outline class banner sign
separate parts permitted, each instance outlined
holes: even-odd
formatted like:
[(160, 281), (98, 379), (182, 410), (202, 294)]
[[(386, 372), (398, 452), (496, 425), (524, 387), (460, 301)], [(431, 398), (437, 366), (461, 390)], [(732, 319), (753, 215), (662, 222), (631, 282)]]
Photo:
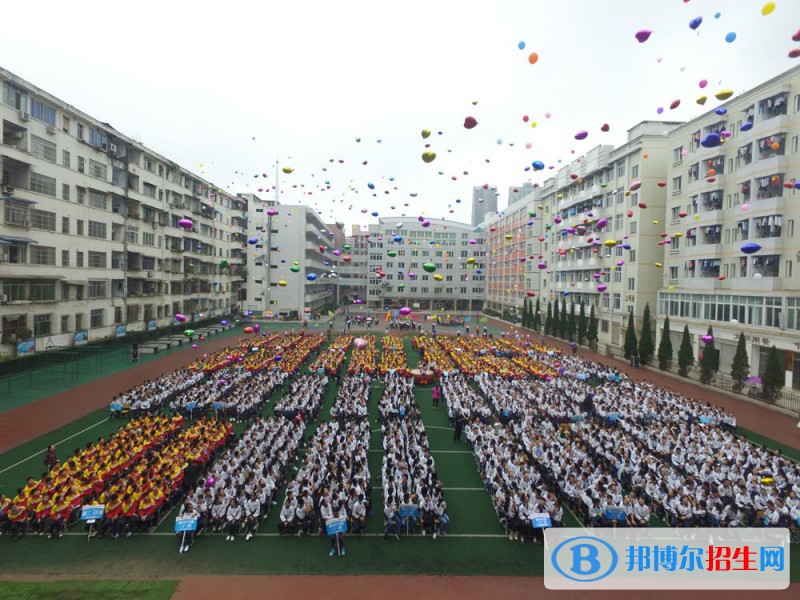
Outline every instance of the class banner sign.
[(330, 519), (326, 521), (326, 532), (329, 536), (347, 532), (348, 526), (347, 519), (343, 517), (339, 518)]
[(185, 518), (177, 517), (175, 523), (175, 533), (188, 532), (193, 532), (197, 530), (197, 518)]
[(401, 519), (411, 518), (413, 519), (417, 519), (419, 515), (419, 507), (415, 505), (411, 504), (401, 504), (398, 510), (398, 514)]
[(96, 504), (94, 505), (87, 505), (83, 506), (81, 510), (81, 514), (80, 518), (84, 521), (95, 521), (104, 517), (105, 505), (101, 504)]
[(535, 513), (530, 516), (531, 526), (534, 528), (547, 528), (552, 527), (552, 519), (548, 513)]

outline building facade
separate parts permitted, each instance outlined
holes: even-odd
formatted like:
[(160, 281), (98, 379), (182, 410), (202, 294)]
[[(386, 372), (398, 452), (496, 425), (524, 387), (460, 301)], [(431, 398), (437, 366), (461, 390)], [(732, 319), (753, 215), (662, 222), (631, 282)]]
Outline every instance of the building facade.
[(74, 344), (172, 324), (176, 313), (183, 313), (190, 320), (227, 314), (238, 308), (244, 269), (240, 252), (246, 230), (247, 205), (179, 165), (11, 73), (0, 68), (3, 92), (0, 114), (2, 120), (0, 220), (0, 354), (7, 355)]
[(795, 236), (795, 224), (800, 217), (800, 181), (800, 68), (795, 68), (739, 96), (670, 132), (670, 148), (666, 224), (672, 240), (664, 260), (664, 278), (659, 297), (659, 337), (664, 316), (669, 315), (676, 357), (684, 324), (689, 326), (696, 358), (704, 346), (700, 338), (712, 324), (722, 373), (728, 374), (740, 332), (745, 334), (752, 375), (762, 372), (770, 346), (776, 346), (786, 370), (786, 387), (800, 388), (800, 274), (794, 264), (800, 261), (800, 241)]
[(340, 287), (339, 296), (342, 303), (349, 303), (359, 301), (366, 302), (369, 276), (368, 256), (369, 252), (369, 240), (370, 234), (368, 230), (358, 225), (353, 225), (350, 235), (345, 238), (345, 243), (341, 248), (341, 253), (338, 260), (339, 283)]
[(400, 223), (395, 219), (380, 218), (378, 224), (369, 226), (368, 272), (368, 307), (381, 309), (409, 307), (418, 310), (441, 311), (481, 311), (484, 305), (486, 256), (485, 239), (479, 229), (471, 225), (438, 219)]
[(497, 202), (498, 194), (496, 186), (477, 186), (473, 188), (472, 209), (472, 218), (471, 222), (473, 226), (477, 226), (485, 220), (487, 216), (497, 212)]
[(333, 262), (336, 258), (332, 241), (335, 235), (312, 208), (304, 205), (279, 204), (274, 200), (263, 201), (250, 198), (249, 202), (250, 212), (248, 266), (247, 300), (244, 304), (244, 309), (270, 317), (298, 319), (334, 305), (337, 280)]

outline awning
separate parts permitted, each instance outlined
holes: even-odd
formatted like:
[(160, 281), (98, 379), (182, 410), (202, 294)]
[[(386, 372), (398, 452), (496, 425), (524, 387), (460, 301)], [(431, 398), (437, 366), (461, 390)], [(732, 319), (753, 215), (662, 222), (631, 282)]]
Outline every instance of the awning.
[(9, 244), (24, 243), (28, 244), (33, 243), (38, 243), (36, 240), (28, 238), (23, 237), (19, 237), (4, 235), (0, 235), (0, 244)]
[(37, 201), (13, 196), (0, 195), (0, 200), (9, 200), (30, 204), (37, 204), (38, 202)]

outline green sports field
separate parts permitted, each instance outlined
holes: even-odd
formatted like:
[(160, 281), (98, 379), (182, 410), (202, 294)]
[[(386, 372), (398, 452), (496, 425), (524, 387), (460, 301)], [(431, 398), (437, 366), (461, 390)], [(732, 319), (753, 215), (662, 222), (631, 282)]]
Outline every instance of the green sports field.
[[(489, 497), (481, 483), (473, 456), (465, 442), (454, 443), (444, 407), (432, 409), (430, 387), (418, 387), (416, 395), (444, 491), (451, 520), (448, 538), (434, 540), (419, 536), (383, 540), (380, 471), (382, 455), (377, 409), (383, 385), (375, 381), (370, 399), (369, 412), (372, 426), (370, 468), (373, 484), (373, 514), (368, 518), (366, 535), (347, 537), (347, 557), (330, 558), (328, 537), (277, 537), (277, 506), (263, 521), (257, 537), (247, 543), (241, 535), (234, 543), (226, 542), (224, 534), (200, 536), (188, 554), (179, 555), (177, 538), (172, 532), (175, 514), (167, 514), (153, 535), (135, 535), (130, 539), (87, 539), (79, 524), (60, 540), (28, 536), (17, 542), (6, 537), (0, 538), (0, 573), (6, 575), (137, 578), (142, 577), (177, 577), (186, 574), (418, 574), (542, 576), (543, 569), (543, 546), (509, 541), (498, 522)], [(107, 411), (100, 410), (42, 439), (33, 441), (0, 456), (0, 492), (13, 495), (28, 475), (40, 475), (43, 447), (54, 440), (65, 453), (114, 431), (120, 422), (107, 420)], [(44, 595), (27, 596), (8, 583), (0, 585), (0, 597), (71, 597)], [(325, 396), (321, 414), (326, 419), (335, 397), (335, 381)], [(800, 580), (800, 553), (792, 553), (792, 580)], [(407, 335), (404, 346), (412, 368), (416, 366), (417, 356)], [(309, 423), (304, 439), (308, 440), (318, 424)], [(564, 520), (568, 526), (579, 524), (569, 513)], [(124, 585), (113, 597), (127, 597)], [(263, 412), (271, 414), (275, 396)], [(282, 489), (277, 499), (285, 497)]]

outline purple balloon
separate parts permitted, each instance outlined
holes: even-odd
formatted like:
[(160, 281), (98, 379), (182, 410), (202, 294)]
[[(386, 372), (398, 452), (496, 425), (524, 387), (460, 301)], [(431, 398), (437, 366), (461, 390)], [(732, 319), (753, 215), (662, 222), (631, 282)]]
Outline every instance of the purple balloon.
[(635, 37), (639, 43), (643, 43), (647, 41), (650, 37), (653, 31), (645, 29), (643, 29), (636, 32)]

